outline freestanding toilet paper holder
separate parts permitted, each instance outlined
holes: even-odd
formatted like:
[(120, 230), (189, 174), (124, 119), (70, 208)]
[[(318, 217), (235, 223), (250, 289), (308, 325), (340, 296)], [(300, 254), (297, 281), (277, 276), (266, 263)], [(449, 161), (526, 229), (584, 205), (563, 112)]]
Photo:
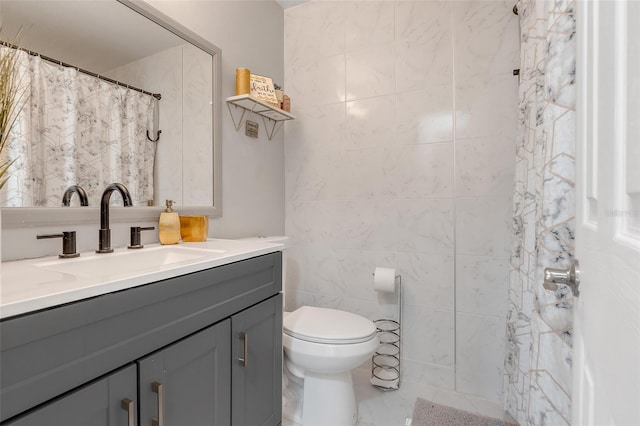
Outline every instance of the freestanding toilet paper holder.
[(380, 341), (380, 345), (372, 357), (372, 370), (370, 382), (373, 386), (385, 391), (397, 390), (400, 386), (401, 372), (401, 334), (402, 312), (402, 288), (400, 275), (395, 275), (395, 279), (398, 284), (397, 288), (398, 296), (398, 321), (391, 319), (380, 319), (373, 321), (377, 328), (377, 334)]

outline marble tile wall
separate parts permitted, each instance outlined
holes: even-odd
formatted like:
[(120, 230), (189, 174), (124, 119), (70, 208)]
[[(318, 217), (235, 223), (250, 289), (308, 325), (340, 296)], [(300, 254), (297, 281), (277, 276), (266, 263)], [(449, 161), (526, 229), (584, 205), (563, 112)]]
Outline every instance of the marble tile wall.
[(508, 1), (310, 1), (285, 11), (285, 90), (291, 97), (296, 120), (285, 125), (285, 157), (286, 234), (291, 238), (287, 275), (286, 308), (293, 309), (304, 304), (345, 309), (373, 319), (398, 316), (394, 297), (373, 292), (372, 273), (376, 266), (393, 267), (401, 274), (404, 292), (403, 345), (403, 381), (413, 383), (423, 383), (479, 396), (495, 403), (501, 402), (515, 144), (518, 112), (516, 79), (511, 71), (519, 65), (518, 21)]
[(573, 296), (565, 286), (553, 293), (543, 290), (542, 280), (544, 267), (568, 268), (574, 255), (575, 109), (575, 33), (574, 0), (538, 2), (525, 0), (518, 4), (521, 22), (521, 44), (520, 127), (518, 136), (513, 215), (514, 243), (512, 248), (505, 367), (505, 410), (523, 425), (571, 425), (571, 386)]
[(512, 4), (501, 2), (453, 2), (453, 20), (455, 29), (454, 60), (456, 88), (455, 144), (456, 148), (456, 323), (456, 391), (478, 395), (494, 401), (500, 401), (502, 396), (503, 366), (500, 360), (500, 351), (504, 351), (504, 338), (508, 276), (508, 260), (511, 237), (509, 221), (512, 199), (517, 113), (517, 95), (518, 79), (512, 75), (519, 55), (518, 20), (511, 10)]

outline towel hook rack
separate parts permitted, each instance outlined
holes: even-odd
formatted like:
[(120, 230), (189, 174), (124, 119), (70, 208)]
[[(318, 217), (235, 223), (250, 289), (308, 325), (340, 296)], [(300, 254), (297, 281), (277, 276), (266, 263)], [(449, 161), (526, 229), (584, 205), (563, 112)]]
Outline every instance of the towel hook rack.
[(149, 141), (154, 142), (158, 142), (160, 138), (160, 135), (162, 131), (160, 130), (157, 131), (155, 139), (152, 139), (150, 136), (149, 130), (146, 131), (146, 136)]

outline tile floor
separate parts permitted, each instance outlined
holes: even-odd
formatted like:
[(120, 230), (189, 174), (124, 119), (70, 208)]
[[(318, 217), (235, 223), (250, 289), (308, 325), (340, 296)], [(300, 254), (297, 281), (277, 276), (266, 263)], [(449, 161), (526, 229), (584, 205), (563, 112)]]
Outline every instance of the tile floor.
[[(493, 402), (469, 395), (458, 393), (452, 390), (446, 389), (410, 382), (403, 382), (400, 389), (395, 391), (385, 392), (371, 386), (369, 382), (370, 371), (365, 369), (355, 369), (353, 375), (354, 384), (358, 408), (358, 426), (406, 426), (406, 418), (411, 418), (416, 398), (418, 397), (473, 413), (491, 417), (501, 418), (503, 414), (502, 408)], [(300, 426), (287, 419), (283, 419), (282, 426)]]

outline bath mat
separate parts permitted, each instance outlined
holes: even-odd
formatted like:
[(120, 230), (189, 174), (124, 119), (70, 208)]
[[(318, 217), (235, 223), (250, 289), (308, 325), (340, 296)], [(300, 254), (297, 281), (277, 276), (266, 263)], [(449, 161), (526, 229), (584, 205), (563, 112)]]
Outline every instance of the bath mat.
[(413, 413), (411, 426), (519, 426), (516, 422), (507, 421), (481, 416), (450, 407), (438, 404), (432, 402), (421, 398), (417, 398)]

